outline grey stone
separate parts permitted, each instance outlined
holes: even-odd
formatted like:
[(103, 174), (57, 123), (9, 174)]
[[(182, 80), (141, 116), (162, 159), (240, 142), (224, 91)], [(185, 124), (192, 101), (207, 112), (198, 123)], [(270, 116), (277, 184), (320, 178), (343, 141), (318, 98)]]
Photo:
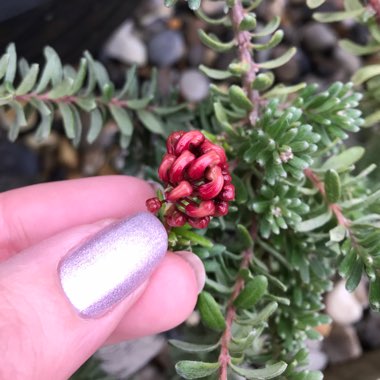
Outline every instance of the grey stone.
[(163, 67), (172, 65), (179, 61), (183, 56), (185, 52), (185, 42), (183, 37), (181, 33), (177, 31), (171, 30), (164, 30), (151, 38), (148, 44), (148, 48), (149, 58), (152, 64), (154, 64), (160, 67)]
[(310, 22), (303, 27), (300, 31), (301, 36), (303, 44), (305, 49), (312, 52), (318, 52), (333, 48), (334, 48), (337, 43), (337, 38), (334, 32), (325, 24), (313, 22)]
[(208, 78), (196, 69), (191, 69), (183, 72), (180, 79), (180, 87), (181, 93), (185, 99), (191, 102), (195, 102), (203, 100), (207, 96), (209, 88), (209, 82)]
[(357, 332), (360, 340), (362, 344), (365, 349), (369, 349), (380, 348), (380, 313), (372, 311), (369, 311), (367, 315), (356, 325)]

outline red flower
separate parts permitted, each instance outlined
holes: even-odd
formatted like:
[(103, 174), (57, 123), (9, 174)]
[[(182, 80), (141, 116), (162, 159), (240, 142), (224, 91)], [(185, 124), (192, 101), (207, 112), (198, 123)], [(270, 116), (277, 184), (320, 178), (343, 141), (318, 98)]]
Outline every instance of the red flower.
[[(228, 202), (233, 200), (235, 196), (235, 189), (233, 185), (224, 149), (208, 140), (200, 131), (176, 131), (169, 136), (166, 143), (167, 151), (159, 168), (158, 173), (166, 188), (165, 192), (166, 198), (165, 202), (169, 204), (164, 215), (167, 225), (174, 227), (183, 226), (187, 221), (193, 228), (207, 228), (212, 216), (225, 216), (228, 212)], [(157, 212), (163, 204), (156, 197), (147, 201), (148, 211)]]

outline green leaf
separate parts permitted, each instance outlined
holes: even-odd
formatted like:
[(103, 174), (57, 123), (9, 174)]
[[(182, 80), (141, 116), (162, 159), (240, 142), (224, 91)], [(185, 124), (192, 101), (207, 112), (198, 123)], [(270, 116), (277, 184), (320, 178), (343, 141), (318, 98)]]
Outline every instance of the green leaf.
[(241, 179), (239, 177), (232, 173), (232, 182), (235, 187), (235, 191), (236, 195), (235, 199), (236, 203), (240, 204), (244, 204), (248, 199), (248, 193), (245, 185)]
[(330, 239), (330, 241), (335, 242), (339, 242), (343, 241), (346, 235), (346, 230), (343, 226), (339, 225), (329, 231)]
[(252, 110), (253, 106), (252, 102), (251, 102), (242, 88), (236, 85), (231, 85), (229, 89), (229, 96), (231, 100), (231, 102), (239, 108), (243, 109), (248, 112)]
[(323, 375), (321, 372), (317, 371), (310, 371), (306, 370), (295, 374), (291, 376), (289, 380), (323, 380)]
[(75, 77), (70, 90), (69, 94), (72, 95), (76, 94), (82, 87), (86, 76), (87, 66), (87, 61), (85, 58), (81, 58), (78, 71)]
[(50, 47), (46, 47), (44, 50), (44, 54), (46, 62), (40, 78), (39, 82), (35, 91), (36, 93), (40, 93), (44, 91), (50, 82), (51, 82), (54, 87), (58, 85), (62, 81), (62, 77), (63, 73), (62, 64), (60, 59), (56, 52)]
[(371, 54), (380, 51), (380, 44), (370, 44), (363, 46), (355, 43), (347, 39), (342, 39), (339, 44), (342, 48), (355, 55), (362, 55)]
[(284, 36), (284, 32), (281, 30), (277, 30), (272, 36), (268, 42), (261, 44), (255, 43), (257, 44), (252, 44), (252, 46), (255, 50), (260, 51), (271, 49), (278, 45), (282, 40)]
[(217, 371), (219, 367), (219, 363), (211, 363), (195, 361), (181, 361), (175, 364), (175, 368), (178, 374), (185, 379), (197, 379), (205, 377), (210, 375)]
[(258, 64), (259, 67), (265, 69), (272, 69), (277, 68), (287, 63), (296, 53), (296, 48), (292, 47), (279, 57), (275, 59), (271, 60), (261, 63)]
[(8, 64), (10, 57), (10, 55), (9, 54), (5, 54), (1, 57), (0, 62), (0, 79), (2, 79), (5, 74), (7, 70)]
[(359, 85), (376, 76), (380, 75), (380, 66), (379, 64), (375, 64), (373, 65), (368, 65), (363, 67), (356, 71), (351, 80), (355, 85)]
[(316, 8), (320, 6), (324, 3), (325, 3), (326, 0), (307, 0), (307, 6), (312, 9)]
[(269, 365), (264, 368), (256, 369), (243, 368), (235, 366), (234, 364), (230, 363), (230, 366), (233, 371), (239, 375), (247, 379), (257, 380), (261, 380), (272, 379), (279, 376), (286, 370), (287, 366), (285, 362), (280, 361), (279, 363)]
[(182, 103), (174, 106), (160, 107), (154, 107), (154, 113), (161, 116), (164, 116), (176, 113), (184, 109), (187, 109), (187, 105), (186, 103)]
[(249, 248), (251, 248), (253, 245), (253, 240), (250, 233), (249, 232), (245, 226), (241, 224), (238, 224), (237, 227), (237, 236), (239, 241), (239, 245), (241, 245), (243, 250)]
[(99, 109), (95, 109), (90, 112), (90, 127), (88, 131), (87, 138), (87, 143), (92, 144), (96, 139), (99, 135), (102, 127), (103, 125), (103, 120), (102, 115)]
[(171, 345), (177, 348), (187, 352), (197, 353), (202, 352), (211, 352), (215, 350), (215, 349), (219, 347), (220, 343), (218, 341), (216, 344), (208, 345), (190, 343), (178, 340), (172, 339), (170, 339), (169, 342)]
[(145, 108), (149, 103), (152, 99), (152, 97), (146, 97), (142, 99), (136, 99), (128, 100), (127, 103), (127, 107), (134, 110), (139, 110)]
[(374, 281), (370, 282), (369, 289), (369, 301), (372, 308), (377, 311), (380, 311), (380, 279), (378, 276)]
[(39, 65), (37, 64), (33, 64), (28, 72), (20, 84), (17, 88), (15, 92), (16, 95), (23, 95), (29, 92), (34, 86), (36, 82), (39, 70)]
[(199, 8), (201, 4), (201, 0), (188, 0), (188, 5), (190, 9), (194, 11), (198, 9)]
[(161, 123), (161, 122), (152, 112), (144, 110), (137, 110), (137, 115), (139, 119), (146, 128), (153, 133), (164, 135), (166, 133), (165, 132)]
[(74, 139), (75, 137), (75, 116), (71, 108), (68, 104), (64, 103), (58, 103), (58, 108), (61, 114), (65, 131), (66, 134), (69, 139)]
[(34, 107), (39, 111), (41, 115), (49, 115), (53, 113), (52, 109), (46, 104), (44, 102), (37, 98), (31, 98), (29, 102)]
[(361, 0), (344, 0), (344, 5), (345, 9), (349, 10), (349, 11), (358, 9), (362, 9), (363, 7), (363, 6), (360, 1)]
[(97, 104), (95, 98), (76, 98), (75, 101), (76, 104), (83, 110), (87, 112), (89, 112), (97, 107)]
[(288, 95), (292, 93), (297, 92), (302, 89), (306, 87), (306, 83), (301, 83), (296, 85), (290, 86), (279, 85), (262, 95), (266, 98), (279, 96)]
[(256, 16), (254, 13), (249, 13), (245, 14), (242, 20), (239, 25), (239, 29), (243, 31), (246, 31), (254, 29), (256, 26), (257, 25)]
[(341, 194), (341, 187), (340, 178), (337, 172), (333, 169), (329, 169), (325, 174), (325, 179), (324, 177), (325, 185), (326, 197), (329, 203), (335, 203), (339, 201)]
[(259, 31), (253, 33), (251, 34), (255, 37), (263, 37), (273, 33), (279, 27), (281, 20), (282, 19), (278, 16), (276, 16), (272, 18), (266, 26)]
[(133, 127), (131, 119), (127, 111), (120, 107), (110, 104), (109, 107), (110, 112), (113, 118), (119, 127), (123, 135), (130, 136), (132, 135), (133, 131)]
[(332, 214), (331, 210), (329, 208), (329, 210), (322, 214), (307, 220), (303, 221), (297, 225), (296, 226), (296, 230), (299, 232), (308, 232), (312, 231), (321, 227), (327, 223), (331, 220)]
[(13, 43), (12, 43), (7, 46), (6, 52), (9, 58), (8, 59), (7, 67), (5, 75), (5, 82), (12, 83), (13, 83), (14, 80), (16, 75), (17, 65), (17, 58), (15, 46)]
[(204, 291), (199, 294), (197, 306), (202, 320), (205, 325), (210, 328), (217, 331), (221, 331), (225, 329), (226, 323), (223, 315), (218, 304), (211, 294), (205, 291)]
[(199, 29), (198, 32), (199, 37), (202, 42), (208, 47), (218, 52), (225, 52), (230, 50), (235, 45), (235, 41), (233, 40), (229, 42), (223, 42), (219, 40), (216, 36), (208, 34), (201, 29)]
[(357, 257), (355, 262), (353, 264), (351, 270), (351, 272), (348, 277), (346, 281), (346, 287), (347, 291), (352, 292), (356, 289), (360, 282), (362, 276), (363, 270), (363, 264), (360, 258)]
[(380, 120), (380, 110), (379, 110), (377, 111), (376, 111), (366, 117), (364, 123), (362, 127), (370, 127), (379, 122)]
[(347, 149), (338, 155), (330, 158), (322, 165), (321, 169), (326, 170), (330, 169), (334, 169), (339, 171), (341, 169), (345, 170), (355, 163), (361, 159), (365, 152), (364, 148), (359, 146), (355, 146)]
[(41, 113), (41, 120), (38, 126), (37, 127), (35, 135), (37, 139), (37, 140), (41, 141), (47, 139), (50, 134), (53, 121), (53, 112), (49, 113), (51, 114), (45, 114)]
[(27, 124), (27, 119), (26, 121), (24, 110), (22, 106), (19, 102), (15, 101), (14, 101), (10, 103), (10, 105), (14, 110), (16, 114), (16, 117), (14, 122), (11, 126), (8, 132), (8, 137), (10, 141), (14, 142), (17, 138), (19, 134), (21, 127), (25, 127)]
[(275, 77), (273, 73), (271, 72), (266, 72), (264, 73), (259, 73), (256, 77), (252, 84), (252, 88), (258, 90), (264, 90), (270, 87), (271, 87), (274, 82)]
[(199, 67), (200, 71), (201, 71), (210, 78), (212, 79), (219, 80), (224, 80), (229, 78), (233, 76), (231, 73), (231, 72), (224, 70), (219, 70), (207, 67), (203, 65), (200, 65)]
[(212, 18), (205, 14), (201, 8), (198, 8), (195, 13), (199, 18), (207, 23), (207, 24), (212, 25), (220, 25), (225, 23), (227, 19), (227, 16), (223, 16), (219, 18)]
[(331, 12), (322, 12), (324, 13), (318, 12), (313, 14), (313, 17), (316, 21), (326, 23), (344, 21), (350, 18), (355, 18), (360, 16), (364, 13), (365, 9), (366, 8), (361, 8), (363, 9), (358, 9), (349, 11)]
[(182, 227), (178, 227), (180, 228), (173, 228), (173, 231), (177, 234), (183, 237), (188, 239), (192, 242), (206, 248), (212, 248), (213, 246), (213, 242), (207, 238), (198, 234), (198, 233), (192, 231), (184, 228)]
[(246, 284), (244, 288), (234, 301), (234, 305), (239, 308), (247, 309), (253, 306), (266, 294), (268, 286), (268, 281), (266, 277), (262, 275), (258, 275), (253, 279)]
[(69, 92), (72, 85), (73, 80), (70, 78), (65, 78), (64, 80), (54, 87), (53, 88), (48, 94), (48, 96), (52, 99), (57, 99), (68, 95)]

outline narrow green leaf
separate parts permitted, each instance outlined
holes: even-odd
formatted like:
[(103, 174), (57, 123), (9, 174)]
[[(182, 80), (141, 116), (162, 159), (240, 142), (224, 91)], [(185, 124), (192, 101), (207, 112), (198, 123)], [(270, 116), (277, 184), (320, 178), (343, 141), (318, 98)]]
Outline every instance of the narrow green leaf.
[(370, 44), (363, 46), (355, 43), (347, 39), (344, 39), (339, 42), (340, 46), (347, 51), (355, 55), (362, 55), (371, 54), (380, 51), (380, 44)]
[(344, 5), (345, 9), (349, 10), (349, 11), (358, 9), (362, 9), (363, 7), (363, 6), (360, 1), (361, 0), (344, 0)]
[(69, 139), (74, 139), (76, 134), (75, 131), (75, 116), (71, 108), (68, 104), (64, 103), (58, 103), (58, 108), (62, 117), (65, 131), (66, 134)]
[(343, 21), (352, 18), (360, 17), (364, 12), (366, 8), (361, 8), (363, 9), (358, 9), (349, 11), (331, 12), (317, 12), (313, 14), (313, 17), (316, 21), (326, 23)]
[(370, 282), (369, 293), (369, 301), (372, 308), (377, 311), (380, 311), (380, 279), (378, 276), (375, 281)]
[(198, 9), (199, 8), (201, 4), (201, 0), (188, 0), (188, 5), (190, 9), (194, 11)]
[(271, 49), (277, 46), (282, 40), (284, 36), (284, 32), (281, 30), (277, 30), (272, 36), (268, 42), (260, 44), (258, 43), (256, 43), (252, 45), (255, 50), (260, 51)]
[(136, 73), (137, 67), (138, 66), (134, 65), (128, 70), (127, 69), (126, 78), (123, 88), (120, 91), (117, 96), (118, 99), (122, 99), (125, 96), (132, 96), (133, 92), (134, 83), (136, 82)]
[(92, 144), (96, 139), (99, 135), (102, 127), (103, 125), (103, 120), (102, 115), (99, 109), (95, 109), (90, 112), (90, 125), (87, 136), (87, 143)]
[(258, 74), (252, 84), (252, 88), (260, 91), (265, 90), (272, 86), (274, 82), (275, 77), (273, 73), (269, 71), (270, 72), (260, 73)]
[(362, 127), (370, 127), (379, 122), (380, 122), (380, 110), (379, 110), (372, 113), (366, 117), (364, 123)]
[(210, 78), (213, 79), (218, 80), (222, 80), (227, 79), (233, 76), (231, 73), (231, 72), (224, 70), (219, 70), (207, 67), (208, 66), (200, 65), (199, 67), (200, 71), (201, 71)]
[(266, 98), (274, 97), (278, 96), (289, 95), (289, 94), (297, 92), (302, 89), (306, 87), (306, 83), (301, 83), (296, 85), (290, 86), (279, 85), (262, 95)]
[(202, 320), (205, 325), (210, 328), (217, 331), (221, 331), (225, 329), (226, 323), (223, 315), (218, 304), (211, 294), (207, 292), (203, 291), (199, 296), (197, 306)]
[(359, 85), (376, 76), (380, 75), (380, 66), (379, 64), (375, 64), (373, 65), (368, 65), (363, 67), (356, 71), (351, 80), (355, 85)]
[(256, 26), (257, 25), (256, 16), (254, 13), (249, 13), (245, 14), (242, 20), (239, 25), (239, 29), (243, 31), (246, 31), (254, 29)]
[(23, 107), (22, 106), (19, 102), (15, 101), (14, 101), (10, 103), (10, 105), (14, 110), (16, 114), (16, 117), (14, 122), (11, 126), (8, 132), (8, 137), (10, 141), (14, 142), (17, 138), (19, 134), (21, 127), (25, 127), (27, 124)]
[(169, 342), (171, 345), (177, 348), (187, 352), (197, 353), (202, 352), (211, 352), (218, 348), (220, 344), (220, 341), (215, 344), (210, 345), (198, 344), (190, 343), (178, 340), (172, 339), (170, 339)]
[(323, 380), (323, 375), (321, 372), (317, 371), (310, 371), (306, 370), (306, 371), (299, 372), (291, 376), (292, 377), (288, 380)]
[(331, 210), (329, 210), (324, 213), (313, 218), (303, 221), (297, 225), (296, 226), (296, 230), (299, 232), (308, 232), (312, 231), (321, 227), (330, 221), (332, 216)]
[(365, 148), (358, 146), (352, 147), (345, 150), (341, 153), (336, 156), (333, 156), (326, 161), (322, 166), (321, 169), (325, 170), (332, 169), (338, 170), (342, 169), (346, 169), (361, 159), (365, 152)]
[(46, 47), (44, 50), (44, 54), (46, 62), (36, 89), (35, 92), (40, 93), (44, 91), (50, 82), (52, 83), (53, 87), (57, 86), (62, 80), (63, 70), (61, 61), (59, 57), (55, 51), (50, 47)]
[(329, 203), (335, 203), (339, 201), (341, 194), (341, 185), (340, 178), (337, 172), (333, 169), (329, 169), (325, 174), (325, 179), (324, 177), (325, 185), (326, 197)]
[(97, 107), (97, 104), (95, 98), (89, 97), (91, 98), (76, 98), (75, 100), (75, 104), (76, 104), (83, 110), (87, 112), (89, 112)]
[(133, 131), (133, 126), (132, 121), (127, 111), (120, 107), (110, 104), (109, 107), (110, 112), (113, 118), (120, 129), (123, 135), (130, 136), (132, 135)]
[(54, 87), (53, 88), (48, 94), (48, 96), (52, 99), (57, 99), (68, 95), (73, 81), (71, 78), (65, 78), (64, 80)]
[(335, 242), (340, 242), (345, 239), (346, 234), (346, 230), (343, 226), (339, 225), (329, 231), (330, 239), (330, 241)]
[(14, 80), (16, 75), (17, 67), (17, 58), (16, 51), (14, 43), (12, 43), (7, 46), (6, 52), (9, 58), (8, 59), (7, 67), (5, 75), (5, 82), (12, 83), (13, 83)]
[(325, 3), (326, 0), (307, 0), (307, 6), (312, 9), (316, 8), (320, 6), (324, 3)]
[(241, 293), (237, 297), (234, 302), (234, 305), (239, 308), (247, 309), (253, 306), (266, 294), (268, 286), (268, 281), (266, 277), (262, 275), (259, 275), (247, 283)]
[(8, 64), (10, 57), (10, 55), (6, 53), (7, 54), (2, 55), (1, 59), (0, 60), (0, 79), (2, 79), (5, 74), (7, 70)]
[(241, 204), (247, 202), (248, 198), (248, 193), (246, 187), (244, 183), (239, 177), (234, 174), (232, 174), (232, 183), (234, 184), (235, 188), (236, 197), (235, 199), (236, 203)]
[(219, 363), (211, 363), (195, 361), (181, 361), (175, 364), (175, 368), (178, 374), (185, 379), (197, 379), (205, 377), (210, 375), (217, 371), (219, 367)]
[(161, 122), (152, 112), (144, 110), (137, 110), (137, 115), (139, 119), (146, 128), (153, 133), (163, 135), (166, 133), (165, 132), (161, 123)]
[(231, 363), (230, 366), (233, 371), (239, 375), (247, 379), (257, 380), (261, 380), (272, 379), (279, 376), (286, 370), (287, 366), (285, 362), (280, 361), (279, 363), (269, 365), (264, 368), (256, 369), (242, 368), (235, 365)]
[(72, 84), (69, 94), (72, 95), (76, 94), (82, 87), (86, 76), (87, 68), (87, 61), (86, 59), (82, 57), (80, 61), (79, 68)]
[(227, 16), (225, 16), (215, 19), (217, 18), (212, 18), (205, 14), (201, 8), (198, 8), (195, 13), (199, 18), (207, 23), (207, 24), (212, 25), (220, 25), (225, 23), (227, 19)]
[(237, 234), (239, 242), (240, 245), (241, 243), (242, 249), (246, 249), (252, 247), (253, 245), (253, 240), (250, 233), (249, 232), (245, 226), (241, 224), (238, 224), (237, 227)]
[(258, 64), (259, 67), (265, 69), (272, 69), (277, 68), (287, 63), (296, 53), (296, 48), (292, 47), (279, 57), (275, 59), (271, 60), (261, 63)]
[(231, 85), (229, 88), (229, 96), (233, 104), (242, 109), (243, 109), (248, 112), (252, 110), (253, 106), (252, 102), (250, 100), (242, 88), (236, 85)]
[(182, 103), (174, 106), (170, 106), (164, 107), (166, 106), (160, 107), (154, 107), (154, 113), (161, 116), (164, 116), (176, 113), (182, 110), (187, 109), (187, 105), (186, 103)]
[(353, 265), (352, 264), (351, 272), (348, 277), (346, 281), (346, 288), (349, 292), (353, 292), (356, 289), (360, 282), (362, 276), (363, 270), (363, 264), (360, 258), (358, 256), (357, 258)]
[(278, 303), (276, 302), (271, 302), (266, 306), (256, 315), (252, 318), (244, 319), (238, 319), (238, 324), (251, 326), (253, 327), (261, 324), (268, 321), (268, 320), (278, 308)]
[(39, 99), (37, 98), (31, 98), (29, 101), (29, 103), (39, 111), (41, 115), (49, 115), (53, 113), (52, 109), (45, 103)]
[(50, 134), (53, 121), (53, 112), (49, 113), (51, 114), (42, 114), (41, 112), (41, 120), (38, 126), (37, 127), (35, 135), (37, 139), (37, 140), (42, 141), (46, 139), (47, 139)]
[(279, 26), (281, 21), (281, 18), (278, 16), (272, 17), (268, 24), (259, 31), (255, 31), (252, 35), (255, 37), (263, 37), (268, 35), (274, 33)]
[(127, 101), (127, 107), (134, 110), (139, 110), (144, 108), (148, 105), (152, 98), (150, 97), (146, 97), (142, 99), (132, 99)]
[(229, 42), (223, 42), (219, 40), (216, 36), (208, 34), (201, 29), (199, 29), (198, 32), (199, 37), (202, 42), (208, 47), (218, 52), (225, 52), (230, 50), (235, 45), (235, 41), (233, 40)]
[(173, 231), (180, 236), (181, 236), (190, 240), (190, 241), (199, 245), (206, 248), (212, 248), (213, 246), (213, 242), (207, 238), (198, 234), (198, 233), (192, 231), (181, 227), (179, 228), (173, 228)]

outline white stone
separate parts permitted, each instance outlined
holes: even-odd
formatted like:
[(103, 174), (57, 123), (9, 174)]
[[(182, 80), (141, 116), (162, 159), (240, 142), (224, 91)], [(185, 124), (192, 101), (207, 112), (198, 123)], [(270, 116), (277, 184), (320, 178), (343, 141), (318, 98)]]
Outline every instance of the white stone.
[(354, 294), (349, 293), (345, 288), (345, 281), (339, 281), (335, 286), (333, 290), (326, 296), (326, 311), (332, 318), (335, 322), (344, 325), (348, 325), (356, 322), (361, 319), (363, 312), (363, 307), (357, 299)]
[(105, 53), (108, 57), (116, 59), (127, 64), (137, 64), (139, 67), (147, 63), (147, 49), (145, 45), (138, 35), (134, 31), (133, 21), (127, 20), (113, 34), (105, 45)]
[(191, 69), (183, 72), (180, 79), (180, 87), (181, 93), (185, 99), (191, 102), (197, 102), (202, 100), (207, 97), (209, 89), (209, 81), (206, 76), (197, 70)]

